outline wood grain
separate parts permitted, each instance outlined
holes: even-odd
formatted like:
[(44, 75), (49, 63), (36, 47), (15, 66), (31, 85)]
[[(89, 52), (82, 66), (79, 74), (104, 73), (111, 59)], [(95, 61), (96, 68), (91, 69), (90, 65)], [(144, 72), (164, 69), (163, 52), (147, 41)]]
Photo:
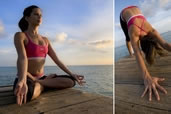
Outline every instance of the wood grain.
[(116, 114), (171, 114), (171, 53), (169, 53), (168, 56), (164, 57), (157, 57), (156, 59), (156, 63), (152, 66), (148, 66), (147, 64), (147, 67), (152, 77), (153, 76), (161, 77), (165, 78), (165, 82), (159, 83), (168, 91), (168, 95), (161, 93), (163, 92), (159, 92), (161, 98), (160, 102), (159, 100), (158, 102), (153, 94), (152, 102), (148, 101), (148, 95), (147, 95), (143, 98), (140, 97), (143, 92), (144, 88), (143, 80), (142, 78), (136, 62), (135, 57), (131, 58), (130, 57), (126, 57), (122, 59), (115, 63), (115, 110)]
[(86, 92), (83, 92), (79, 90), (74, 89), (54, 90), (49, 91), (44, 93), (35, 100), (34, 100), (23, 105), (21, 107), (15, 104), (15, 96), (14, 96), (12, 91), (12, 87), (1, 87), (0, 90), (0, 114), (112, 114), (113, 112), (113, 102), (112, 98), (99, 95), (95, 94), (91, 94)]

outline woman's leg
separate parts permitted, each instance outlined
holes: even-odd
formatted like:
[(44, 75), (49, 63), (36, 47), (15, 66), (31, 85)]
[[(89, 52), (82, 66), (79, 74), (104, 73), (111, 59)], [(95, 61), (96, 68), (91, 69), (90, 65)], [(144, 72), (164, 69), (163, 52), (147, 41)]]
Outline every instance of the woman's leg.
[(32, 100), (36, 99), (39, 95), (40, 97), (40, 95), (44, 89), (44, 88), (39, 82), (35, 82), (35, 84), (32, 98), (30, 99)]
[[(50, 75), (46, 78), (43, 80), (39, 80), (38, 82), (45, 87), (52, 88), (62, 89), (69, 88), (73, 87), (75, 85), (75, 81), (69, 76), (65, 75), (62, 75), (58, 76), (53, 74), (51, 75)], [(50, 77), (52, 78), (47, 78)], [(55, 76), (52, 76), (53, 75)]]
[(48, 76), (47, 77), (37, 81), (36, 83), (35, 81), (35, 85), (33, 95), (31, 99), (32, 100), (36, 99), (39, 95), (40, 97), (40, 95), (44, 89), (44, 88), (48, 87), (49, 88), (54, 88), (61, 89), (70, 88), (74, 86), (75, 85), (75, 81), (71, 78), (68, 76), (64, 75), (58, 76), (56, 74), (52, 74)]

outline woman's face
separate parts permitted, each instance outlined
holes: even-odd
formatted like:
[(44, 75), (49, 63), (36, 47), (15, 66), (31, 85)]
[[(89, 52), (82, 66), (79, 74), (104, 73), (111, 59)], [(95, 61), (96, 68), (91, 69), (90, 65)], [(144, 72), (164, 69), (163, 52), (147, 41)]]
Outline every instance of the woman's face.
[(33, 25), (38, 26), (42, 23), (42, 13), (40, 9), (38, 8), (34, 8), (31, 13), (29, 17), (26, 17), (26, 21), (27, 20), (29, 24)]

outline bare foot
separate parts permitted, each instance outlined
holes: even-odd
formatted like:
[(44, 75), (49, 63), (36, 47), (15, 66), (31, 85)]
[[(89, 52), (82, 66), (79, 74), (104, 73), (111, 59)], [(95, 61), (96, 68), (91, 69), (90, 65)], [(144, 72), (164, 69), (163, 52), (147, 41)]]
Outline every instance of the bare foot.
[(40, 83), (36, 82), (35, 81), (35, 86), (32, 98), (31, 100), (36, 99), (39, 95), (40, 97), (40, 95), (44, 88)]

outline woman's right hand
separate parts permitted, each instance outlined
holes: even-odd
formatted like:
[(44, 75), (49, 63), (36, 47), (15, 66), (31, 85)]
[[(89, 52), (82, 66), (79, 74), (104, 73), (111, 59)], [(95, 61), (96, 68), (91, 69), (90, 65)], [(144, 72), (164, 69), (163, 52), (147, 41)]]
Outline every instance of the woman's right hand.
[(158, 101), (160, 100), (160, 97), (158, 93), (157, 88), (166, 94), (167, 94), (167, 91), (161, 86), (160, 86), (158, 82), (160, 81), (164, 81), (166, 79), (162, 78), (161, 78), (148, 76), (144, 78), (144, 81), (145, 89), (141, 97), (145, 97), (144, 96), (147, 92), (148, 90), (149, 94), (149, 101), (153, 100), (152, 99), (152, 89)]
[(75, 79), (77, 83), (81, 86), (83, 86), (84, 83), (86, 83), (86, 81), (84, 81), (84, 76), (76, 74), (72, 74), (72, 75)]
[(16, 95), (17, 99), (16, 98), (17, 104), (21, 106), (23, 101), (25, 102), (23, 103), (26, 103), (27, 97), (28, 87), (26, 83), (27, 82), (22, 81), (18, 81), (18, 82), (15, 89), (14, 94)]

